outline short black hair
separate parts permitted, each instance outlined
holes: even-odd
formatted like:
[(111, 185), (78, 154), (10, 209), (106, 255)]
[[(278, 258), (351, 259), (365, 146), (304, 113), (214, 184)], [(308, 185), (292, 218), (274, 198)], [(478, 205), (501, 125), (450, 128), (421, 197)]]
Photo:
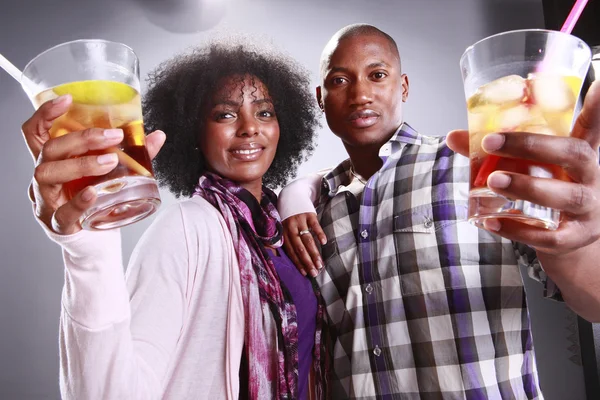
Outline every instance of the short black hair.
[(347, 39), (359, 36), (377, 36), (386, 40), (389, 44), (391, 49), (398, 57), (399, 62), (401, 67), (401, 58), (396, 41), (387, 33), (372, 25), (363, 23), (359, 23), (348, 25), (342, 28), (335, 33), (324, 48), (320, 60), (320, 66), (321, 78), (323, 78), (323, 71), (331, 56), (336, 49), (339, 43)]
[(272, 100), (280, 129), (280, 138), (274, 159), (263, 179), (263, 184), (272, 188), (282, 186), (291, 178), (295, 177), (298, 166), (312, 154), (319, 124), (317, 105), (310, 90), (310, 78), (305, 69), (292, 59), (271, 49), (259, 49), (247, 42), (234, 39), (224, 39), (179, 55), (159, 65), (148, 77), (148, 89), (143, 101), (144, 122), (147, 133), (159, 129), (166, 133), (166, 141), (153, 163), (156, 177), (160, 184), (166, 186), (176, 197), (192, 195), (200, 177), (206, 170), (204, 158), (198, 148), (199, 138), (204, 129), (206, 115), (212, 106), (213, 96), (227, 78), (243, 76), (257, 77), (265, 86)]

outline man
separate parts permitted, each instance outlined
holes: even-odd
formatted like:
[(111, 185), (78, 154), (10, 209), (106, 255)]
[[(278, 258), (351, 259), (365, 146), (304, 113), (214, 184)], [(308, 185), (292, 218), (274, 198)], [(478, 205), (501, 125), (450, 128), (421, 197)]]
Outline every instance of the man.
[[(296, 215), (286, 220), (288, 252), (299, 262), (309, 265), (327, 305), (332, 363), (330, 390), (333, 399), (543, 399), (538, 382), (529, 318), (519, 265), (526, 265), (529, 275), (546, 285), (545, 296), (564, 299), (575, 312), (592, 321), (600, 320), (600, 274), (596, 266), (600, 255), (600, 175), (597, 152), (600, 141), (600, 87), (596, 84), (591, 88), (571, 138), (518, 133), (488, 134), (482, 145), (488, 153), (562, 165), (574, 181), (570, 183), (497, 172), (491, 175), (487, 184), (500, 194), (564, 210), (559, 230), (546, 231), (513, 221), (487, 220), (484, 231), (467, 223), (468, 159), (455, 154), (448, 146), (467, 156), (468, 150), (467, 131), (454, 131), (446, 138), (422, 136), (403, 120), (402, 105), (409, 93), (409, 79), (402, 73), (400, 56), (393, 38), (371, 25), (351, 25), (337, 32), (325, 47), (321, 60), (321, 84), (316, 94), (331, 131), (341, 138), (350, 158), (326, 174), (297, 181), (283, 191), (279, 200), (282, 217), (313, 210), (312, 204), (297, 204), (303, 198), (313, 197), (323, 233), (313, 215)], [(327, 238), (319, 260), (309, 226), (324, 244), (323, 231)], [(309, 256), (326, 266), (317, 276)]]

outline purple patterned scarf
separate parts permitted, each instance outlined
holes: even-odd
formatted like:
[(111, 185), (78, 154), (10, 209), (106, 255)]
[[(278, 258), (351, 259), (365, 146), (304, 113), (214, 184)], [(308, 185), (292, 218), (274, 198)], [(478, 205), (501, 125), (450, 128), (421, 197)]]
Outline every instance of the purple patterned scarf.
[[(264, 186), (260, 204), (251, 193), (231, 181), (208, 172), (200, 178), (194, 194), (202, 197), (220, 211), (230, 231), (239, 262), (241, 285), (246, 325), (245, 334), (245, 348), (249, 369), (248, 395), (251, 400), (268, 399), (292, 400), (297, 398), (298, 388), (298, 333), (296, 308), (289, 293), (280, 281), (272, 261), (265, 247), (278, 248), (283, 244), (282, 227), (279, 215), (275, 207), (276, 195)], [(314, 358), (315, 378), (317, 398), (323, 398), (323, 383), (321, 377), (321, 329), (324, 312), (323, 302), (319, 300)]]

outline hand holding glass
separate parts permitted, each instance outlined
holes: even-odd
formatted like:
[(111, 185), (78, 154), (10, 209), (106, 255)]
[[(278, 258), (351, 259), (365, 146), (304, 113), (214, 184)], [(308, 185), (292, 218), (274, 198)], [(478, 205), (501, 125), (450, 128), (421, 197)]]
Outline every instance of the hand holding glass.
[(85, 211), (81, 219), (81, 224), (84, 229), (99, 230), (120, 227), (143, 219), (156, 211), (161, 201), (146, 148), (141, 106), (138, 59), (132, 49), (120, 43), (98, 40), (79, 40), (62, 44), (45, 51), (32, 60), (24, 69), (22, 82), (27, 82), (24, 88), (36, 109), (46, 102), (67, 94), (72, 96), (73, 101), (68, 112), (54, 121), (50, 133), (51, 138), (94, 127), (105, 129), (118, 128), (123, 130), (124, 138), (120, 144), (105, 151), (90, 152), (85, 155), (100, 154), (110, 152), (118, 155), (118, 166), (104, 176), (83, 177), (65, 185), (68, 196), (72, 197), (87, 186), (93, 185), (97, 193), (97, 199), (93, 207)]
[(568, 176), (559, 166), (487, 154), (481, 147), (482, 140), (488, 133), (503, 132), (526, 132), (546, 135), (569, 136), (580, 91), (591, 61), (591, 50), (582, 40), (565, 33), (541, 30), (523, 30), (502, 33), (483, 39), (467, 49), (460, 60), (468, 111), (470, 164), (469, 221), (481, 227), (486, 218), (512, 218), (532, 225), (555, 230), (560, 222), (560, 211), (517, 199), (508, 199), (492, 191), (487, 184), (488, 176), (495, 171), (503, 171), (528, 175), (533, 177), (558, 179), (568, 181)]

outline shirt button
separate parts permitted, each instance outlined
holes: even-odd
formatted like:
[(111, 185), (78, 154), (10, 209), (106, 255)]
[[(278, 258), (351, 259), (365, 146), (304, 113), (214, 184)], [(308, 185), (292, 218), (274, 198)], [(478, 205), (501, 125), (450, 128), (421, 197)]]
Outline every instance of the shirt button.
[(371, 284), (369, 284), (365, 287), (365, 291), (369, 294), (371, 294), (373, 292), (373, 288)]
[(433, 222), (430, 218), (426, 217), (425, 218), (424, 224), (425, 228), (431, 228), (433, 226)]
[(374, 350), (373, 351), (374, 355), (378, 357), (380, 356), (382, 351), (381, 350), (379, 347), (380, 346), (375, 346)]
[(368, 236), (368, 232), (367, 230), (363, 230), (360, 234), (363, 239), (366, 239)]

